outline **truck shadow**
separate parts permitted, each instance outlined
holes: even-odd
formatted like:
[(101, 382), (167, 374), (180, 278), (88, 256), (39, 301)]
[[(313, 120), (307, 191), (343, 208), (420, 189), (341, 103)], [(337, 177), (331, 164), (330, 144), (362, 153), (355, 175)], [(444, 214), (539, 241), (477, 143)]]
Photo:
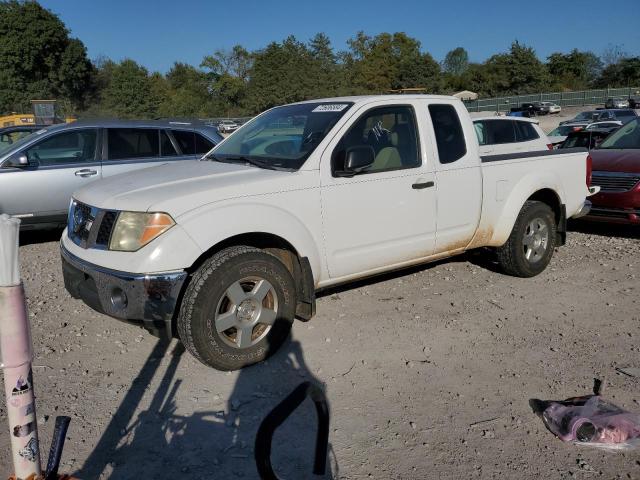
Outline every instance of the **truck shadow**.
[(640, 239), (640, 225), (629, 225), (600, 222), (590, 222), (582, 220), (575, 220), (573, 221), (569, 221), (568, 228), (570, 232), (576, 232), (601, 236), (634, 239)]
[[(184, 351), (180, 343), (172, 350), (168, 364), (164, 368), (162, 360), (172, 345), (168, 340), (159, 340), (135, 379), (90, 456), (74, 476), (87, 479), (182, 478), (231, 478), (235, 477), (258, 478), (254, 457), (254, 443), (257, 430), (266, 414), (298, 385), (306, 380), (321, 384), (307, 367), (299, 341), (291, 340), (267, 361), (241, 370), (227, 401), (220, 401), (219, 409), (214, 399), (201, 399), (201, 403), (214, 404), (212, 409), (184, 414), (184, 397), (200, 394), (208, 384), (213, 391), (222, 373), (214, 370), (197, 380), (197, 391), (185, 392), (183, 379), (178, 378), (180, 360)], [(274, 470), (285, 478), (311, 478), (315, 445), (316, 413), (312, 402), (307, 399), (276, 432), (274, 437), (272, 458)], [(330, 446), (327, 475), (313, 478), (337, 478), (338, 467), (335, 455)], [(143, 401), (144, 394), (152, 384), (155, 388), (151, 402)], [(159, 382), (152, 382), (157, 375)]]

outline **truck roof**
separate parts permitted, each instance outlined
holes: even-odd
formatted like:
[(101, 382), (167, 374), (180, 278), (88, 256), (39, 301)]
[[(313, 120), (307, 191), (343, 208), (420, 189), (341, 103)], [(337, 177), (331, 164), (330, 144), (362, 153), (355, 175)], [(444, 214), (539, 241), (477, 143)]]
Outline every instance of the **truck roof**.
[(458, 98), (446, 95), (408, 94), (386, 94), (382, 95), (372, 95), (350, 96), (315, 99), (308, 100), (300, 102), (294, 102), (297, 104), (314, 103), (323, 102), (321, 103), (333, 102), (337, 103), (342, 102), (365, 103), (376, 100), (414, 100), (418, 99), (437, 100), (451, 100), (460, 101)]

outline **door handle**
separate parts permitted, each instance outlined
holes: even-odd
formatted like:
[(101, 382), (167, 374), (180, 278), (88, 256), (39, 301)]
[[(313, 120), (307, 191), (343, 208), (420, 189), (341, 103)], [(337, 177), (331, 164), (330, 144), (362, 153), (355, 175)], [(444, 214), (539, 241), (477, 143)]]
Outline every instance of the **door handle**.
[(419, 181), (413, 184), (412, 183), (412, 188), (415, 189), (423, 189), (432, 187), (435, 185), (434, 181), (420, 181), (419, 179)]
[(83, 177), (83, 178), (92, 176), (97, 175), (98, 172), (96, 170), (86, 169), (82, 169), (75, 172), (75, 176)]

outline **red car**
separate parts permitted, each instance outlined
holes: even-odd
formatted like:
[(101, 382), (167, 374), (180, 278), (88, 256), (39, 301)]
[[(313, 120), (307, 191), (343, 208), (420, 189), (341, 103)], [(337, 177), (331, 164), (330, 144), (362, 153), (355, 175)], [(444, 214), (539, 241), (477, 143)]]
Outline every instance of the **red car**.
[(591, 186), (601, 186), (600, 192), (590, 198), (592, 206), (588, 219), (630, 224), (640, 224), (640, 119), (637, 118), (626, 124), (606, 138), (597, 149), (591, 151), (593, 163), (592, 181)]

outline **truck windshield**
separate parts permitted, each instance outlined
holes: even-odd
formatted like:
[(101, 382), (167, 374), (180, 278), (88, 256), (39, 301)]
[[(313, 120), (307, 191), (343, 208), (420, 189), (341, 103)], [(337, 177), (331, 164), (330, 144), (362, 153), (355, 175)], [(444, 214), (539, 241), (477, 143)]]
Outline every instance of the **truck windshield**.
[(600, 144), (600, 149), (640, 149), (640, 119), (635, 119), (623, 126), (607, 137), (607, 139)]
[(257, 167), (281, 170), (298, 170), (335, 124), (353, 104), (349, 102), (313, 102), (277, 107), (255, 118), (240, 128), (205, 157), (217, 161), (246, 163)]

